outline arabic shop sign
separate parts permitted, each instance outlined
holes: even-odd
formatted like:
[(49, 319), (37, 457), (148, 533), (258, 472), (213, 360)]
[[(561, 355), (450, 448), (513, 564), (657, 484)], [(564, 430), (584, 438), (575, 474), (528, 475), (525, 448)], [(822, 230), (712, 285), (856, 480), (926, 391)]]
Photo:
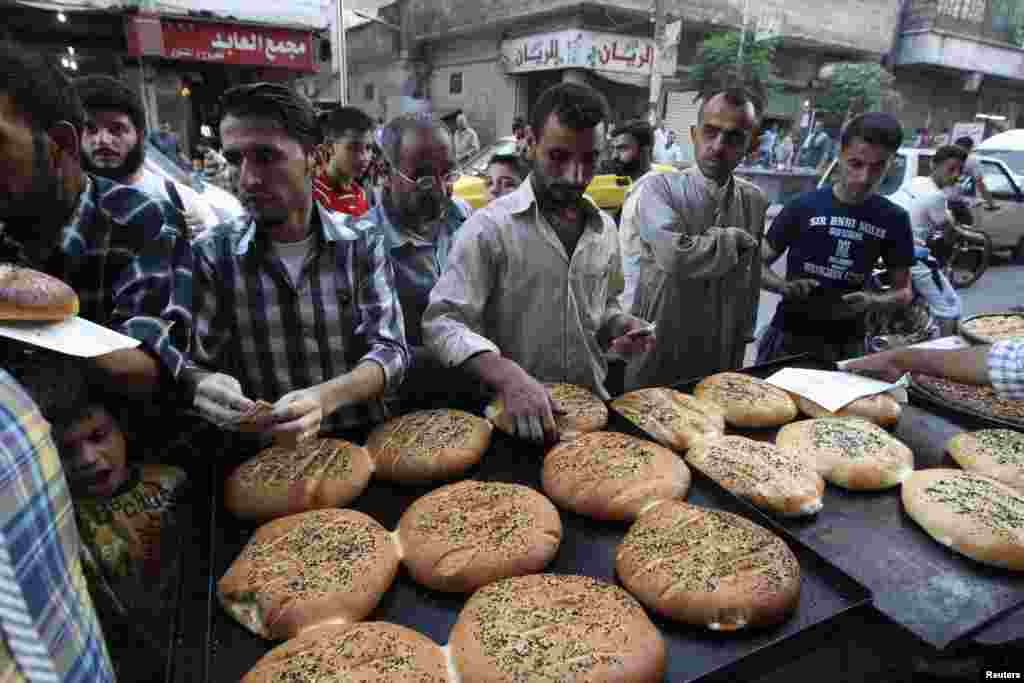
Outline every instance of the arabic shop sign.
[[(212, 62), (236, 65), (270, 67), (311, 72), (315, 71), (311, 33), (295, 30), (222, 23), (189, 21), (166, 17), (160, 18), (136, 15), (129, 18), (127, 28), (129, 54), (165, 57), (171, 59)], [(159, 22), (159, 32), (153, 25)]]
[(536, 35), (502, 41), (502, 58), (511, 74), (553, 69), (578, 68), (594, 70), (622, 72), (650, 76), (655, 52), (653, 39), (580, 30), (571, 30)]

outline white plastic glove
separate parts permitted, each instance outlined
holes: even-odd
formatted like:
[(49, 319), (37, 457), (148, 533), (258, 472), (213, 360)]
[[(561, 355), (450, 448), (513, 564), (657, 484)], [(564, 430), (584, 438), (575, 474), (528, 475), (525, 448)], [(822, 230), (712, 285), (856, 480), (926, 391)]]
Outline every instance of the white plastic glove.
[(255, 408), (255, 404), (242, 393), (240, 382), (234, 377), (221, 373), (213, 373), (202, 379), (197, 385), (193, 406), (203, 418), (222, 428), (235, 430), (239, 430), (239, 422), (243, 416)]

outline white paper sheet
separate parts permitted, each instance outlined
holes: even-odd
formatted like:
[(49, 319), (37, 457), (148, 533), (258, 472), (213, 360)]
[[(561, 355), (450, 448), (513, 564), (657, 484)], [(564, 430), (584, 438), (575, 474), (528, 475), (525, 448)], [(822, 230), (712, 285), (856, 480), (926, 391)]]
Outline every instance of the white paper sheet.
[(74, 316), (63, 321), (54, 323), (22, 321), (0, 321), (0, 335), (26, 343), (70, 355), (88, 358), (95, 357), (119, 350), (133, 348), (140, 344), (139, 340), (124, 335), (81, 318)]
[(883, 393), (889, 393), (899, 402), (906, 403), (908, 399), (906, 390), (907, 378), (905, 377), (895, 383), (888, 383), (844, 372), (835, 372), (795, 368), (784, 368), (765, 380), (773, 385), (812, 400), (831, 412), (835, 412), (855, 400), (867, 396)]
[(946, 350), (956, 350), (970, 347), (972, 345), (960, 336), (948, 336), (914, 345), (907, 348), (923, 349)]

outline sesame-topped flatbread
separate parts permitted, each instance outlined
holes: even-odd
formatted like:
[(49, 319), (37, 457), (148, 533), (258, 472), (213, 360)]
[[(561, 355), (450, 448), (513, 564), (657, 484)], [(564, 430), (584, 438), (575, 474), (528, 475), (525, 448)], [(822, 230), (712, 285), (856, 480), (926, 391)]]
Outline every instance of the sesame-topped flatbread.
[(957, 463), (966, 470), (991, 477), (1006, 484), (1024, 494), (1024, 433), (1007, 429), (987, 429), (973, 432), (963, 432), (951, 438), (946, 445), (946, 450)]
[(326, 624), (348, 624), (361, 620), (371, 613), (395, 577), (399, 561), (399, 549), (390, 534), (372, 518), (353, 510), (324, 509), (298, 514), (272, 521), (260, 527), (218, 583), (218, 597), (225, 610), (241, 624), (258, 636), (269, 639), (288, 639), (307, 629)]
[(613, 409), (660, 443), (678, 452), (684, 452), (705, 438), (713, 438), (723, 435), (725, 430), (725, 411), (720, 406), (668, 388), (647, 388), (630, 392), (612, 401), (611, 405)]
[(777, 435), (776, 444), (784, 455), (807, 459), (826, 480), (838, 486), (853, 490), (879, 490), (897, 486), (913, 472), (914, 462), (911, 449), (879, 427), (862, 419), (836, 417), (800, 421), (784, 426)]
[(375, 464), (375, 475), (379, 478), (400, 483), (423, 483), (446, 480), (456, 477), (478, 463), (490, 444), (492, 429), (490, 421), (463, 411), (448, 409), (440, 409), (414, 412), (389, 420), (375, 428), (368, 438), (367, 448)]
[(757, 428), (778, 427), (795, 419), (799, 412), (796, 404), (787, 392), (762, 380), (742, 373), (726, 372), (710, 376), (701, 381), (694, 389), (694, 396), (701, 400), (716, 404), (725, 411), (725, 419), (728, 424), (737, 428)]
[[(604, 402), (587, 388), (565, 383), (545, 383), (551, 396), (563, 411), (554, 416), (561, 440), (570, 440), (584, 433), (602, 430), (608, 425), (608, 409)], [(514, 426), (504, 410), (504, 404), (499, 398), (487, 405), (485, 415), (498, 429), (508, 434), (514, 434), (515, 430)]]

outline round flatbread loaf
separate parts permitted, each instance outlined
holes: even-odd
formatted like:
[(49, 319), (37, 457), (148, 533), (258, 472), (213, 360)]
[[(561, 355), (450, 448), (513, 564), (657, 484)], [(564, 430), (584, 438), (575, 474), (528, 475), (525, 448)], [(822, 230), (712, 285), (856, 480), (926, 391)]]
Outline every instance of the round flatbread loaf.
[(758, 507), (787, 517), (811, 515), (821, 510), (825, 482), (808, 460), (783, 453), (774, 445), (739, 436), (728, 436), (713, 440), (708, 440), (690, 450), (686, 456), (686, 462), (734, 494), (748, 500)]
[[(602, 430), (608, 425), (608, 409), (603, 401), (586, 388), (571, 384), (561, 383), (545, 383), (552, 397), (560, 406), (564, 412), (554, 416), (561, 440), (569, 440), (585, 433)], [(498, 429), (508, 434), (514, 434), (514, 425), (505, 412), (503, 401), (496, 399), (486, 407), (485, 415)]]
[(679, 452), (684, 452), (704, 438), (721, 436), (725, 430), (725, 411), (717, 405), (668, 388), (648, 388), (630, 392), (612, 401), (611, 406), (620, 414), (660, 443)]
[(392, 419), (375, 428), (368, 438), (367, 448), (375, 464), (375, 477), (400, 483), (425, 483), (450, 479), (460, 475), (479, 462), (490, 443), (492, 425), (487, 420), (460, 410), (440, 409), (415, 412)]
[(951, 438), (946, 445), (946, 450), (959, 465), (966, 470), (993, 478), (1006, 484), (1024, 494), (1024, 433), (1006, 429), (989, 429), (972, 432), (963, 432)]
[(390, 534), (372, 518), (353, 510), (324, 509), (302, 513), (273, 521), (260, 527), (218, 583), (219, 600), (226, 611), (254, 634), (269, 639), (288, 639), (309, 628), (327, 624), (348, 624), (361, 620), (373, 610), (395, 577), (399, 561), (399, 551)]
[(554, 447), (545, 457), (542, 474), (543, 491), (559, 505), (582, 515), (601, 520), (633, 520), (646, 508), (657, 501), (684, 498), (689, 488), (691, 479), (689, 468), (675, 452), (657, 444), (620, 433), (594, 432)]
[(795, 419), (799, 412), (796, 404), (787, 392), (760, 379), (742, 373), (726, 372), (710, 376), (701, 381), (694, 389), (694, 397), (716, 404), (725, 410), (725, 419), (728, 424), (737, 428), (764, 428), (781, 426)]
[(938, 542), (979, 562), (1002, 568), (1020, 571), (1024, 570), (1024, 495), (1003, 483), (982, 475), (951, 469), (928, 469), (914, 472), (902, 485), (902, 502), (907, 514)]
[(516, 484), (467, 480), (445, 486), (415, 501), (400, 518), (397, 532), (403, 551), (405, 565), (414, 580), (432, 589), (447, 592), (469, 592), (502, 578), (539, 572), (554, 558), (560, 544), (562, 528), (558, 511), (546, 497), (528, 487)]
[(61, 321), (79, 313), (79, 300), (75, 291), (63, 281), (43, 272), (3, 262), (0, 266), (0, 320)]
[(650, 608), (671, 619), (717, 631), (729, 631), (778, 623), (792, 613), (798, 604), (800, 588), (800, 569), (797, 559), (784, 541), (776, 535), (739, 515), (690, 505), (677, 501), (668, 501), (659, 504), (639, 518), (632, 526), (617, 550), (616, 571), (624, 586)]
[(787, 425), (780, 430), (775, 443), (784, 454), (808, 459), (824, 479), (838, 486), (853, 490), (882, 490), (898, 485), (914, 471), (914, 458), (911, 449), (879, 427), (862, 419), (837, 417), (804, 420)]
[(858, 399), (848, 404), (839, 410), (833, 413), (815, 402), (801, 396), (795, 396), (799, 408), (802, 413), (812, 418), (827, 417), (858, 417), (883, 427), (891, 427), (897, 423), (902, 412), (902, 407), (898, 401), (889, 394), (877, 394)]
[(333, 681), (352, 683), (449, 683), (447, 664), (442, 648), (420, 633), (400, 625), (383, 622), (368, 622), (344, 626), (332, 625), (312, 629), (270, 650), (242, 679), (241, 683), (315, 683)]
[(301, 442), (293, 447), (274, 446), (266, 449), (236, 468), (225, 484), (225, 507), (237, 517), (262, 521), (315, 509), (343, 507), (362, 494), (369, 482), (373, 465), (365, 448), (340, 439), (317, 438)]
[(576, 681), (611, 683), (653, 683), (663, 681), (666, 651), (662, 637), (637, 601), (619, 587), (584, 576), (541, 574), (503, 580), (478, 590), (465, 605), (453, 629), (449, 643), (454, 664), (465, 683), (489, 682), (494, 683)]

